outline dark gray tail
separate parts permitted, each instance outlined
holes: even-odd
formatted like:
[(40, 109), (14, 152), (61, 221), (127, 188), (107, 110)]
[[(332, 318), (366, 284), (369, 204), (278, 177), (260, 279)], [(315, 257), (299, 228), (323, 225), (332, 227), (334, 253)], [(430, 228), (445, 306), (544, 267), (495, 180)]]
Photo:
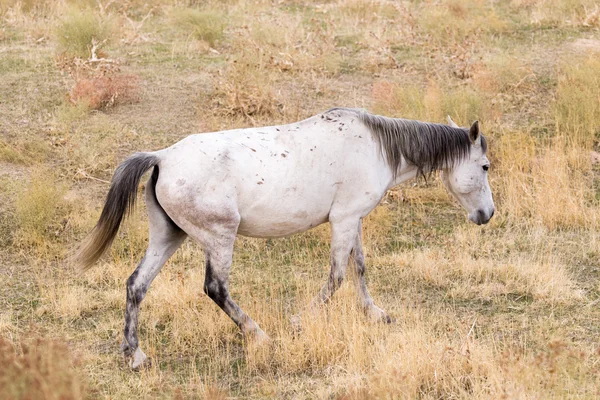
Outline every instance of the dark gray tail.
[(132, 210), (135, 204), (139, 182), (145, 172), (159, 163), (159, 159), (156, 155), (149, 153), (136, 153), (124, 161), (115, 171), (105, 204), (98, 222), (76, 253), (73, 258), (74, 263), (83, 271), (87, 270), (98, 260), (111, 245), (126, 214)]

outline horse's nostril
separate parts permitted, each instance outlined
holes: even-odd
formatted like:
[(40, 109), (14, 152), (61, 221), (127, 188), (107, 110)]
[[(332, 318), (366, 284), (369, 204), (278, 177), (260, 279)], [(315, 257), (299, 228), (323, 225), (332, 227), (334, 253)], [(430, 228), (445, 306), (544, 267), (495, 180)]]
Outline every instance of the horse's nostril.
[(490, 219), (494, 216), (495, 210), (496, 209), (492, 209), (492, 211), (490, 215)]
[(478, 219), (480, 223), (484, 223), (482, 222), (486, 221), (485, 214), (483, 210), (478, 210), (477, 215), (478, 213)]

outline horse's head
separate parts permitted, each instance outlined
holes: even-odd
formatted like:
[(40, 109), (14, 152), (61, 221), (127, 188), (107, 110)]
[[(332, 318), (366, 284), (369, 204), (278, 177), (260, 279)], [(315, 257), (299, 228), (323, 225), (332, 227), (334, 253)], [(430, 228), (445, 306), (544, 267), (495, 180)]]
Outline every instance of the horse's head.
[[(458, 201), (465, 209), (468, 213), (468, 218), (477, 225), (486, 224), (494, 214), (495, 209), (491, 191), (488, 180), (488, 170), (490, 166), (490, 162), (486, 156), (486, 149), (482, 142), (482, 136), (480, 135), (478, 121), (474, 122), (469, 130), (469, 135), (471, 142), (471, 148), (469, 156), (465, 158), (451, 168), (444, 169), (441, 176), (445, 187)], [(448, 120), (451, 126), (458, 128), (458, 127), (448, 116)]]

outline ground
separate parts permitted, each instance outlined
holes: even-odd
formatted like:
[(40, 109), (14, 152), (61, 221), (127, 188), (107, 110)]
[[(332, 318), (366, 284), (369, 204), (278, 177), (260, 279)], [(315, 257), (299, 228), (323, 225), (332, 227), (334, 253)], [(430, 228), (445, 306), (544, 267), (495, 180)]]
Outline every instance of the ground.
[[(0, 347), (0, 392), (11, 398), (281, 398), (286, 399), (595, 398), (600, 396), (600, 233), (600, 179), (598, 145), (600, 134), (600, 5), (593, 0), (533, 0), (321, 1), (86, 1), (0, 0)], [(293, 331), (290, 317), (305, 309), (328, 275), (329, 227), (278, 240), (238, 238), (231, 281), (232, 296), (274, 340), (261, 348), (245, 342), (235, 326), (203, 292), (203, 251), (187, 240), (155, 280), (141, 308), (140, 341), (152, 364), (133, 373), (119, 353), (125, 307), (125, 281), (142, 257), (148, 238), (143, 200), (124, 225), (109, 254), (87, 273), (78, 273), (67, 258), (97, 221), (115, 166), (132, 152), (163, 148), (192, 133), (293, 122), (337, 106), (360, 107), (388, 116), (444, 123), (447, 114), (463, 127), (477, 119), (489, 142), (490, 182), (498, 210), (487, 226), (471, 225), (459, 205), (445, 192), (436, 175), (394, 188), (363, 224), (369, 290), (377, 303), (396, 320), (391, 325), (371, 323), (357, 307), (352, 275), (331, 302), (305, 323), (300, 334)]]

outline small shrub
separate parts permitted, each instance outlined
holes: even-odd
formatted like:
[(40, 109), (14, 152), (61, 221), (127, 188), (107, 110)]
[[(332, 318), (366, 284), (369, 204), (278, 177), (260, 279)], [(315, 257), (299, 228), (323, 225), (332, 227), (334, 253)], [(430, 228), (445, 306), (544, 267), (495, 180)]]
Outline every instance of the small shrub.
[(210, 46), (214, 46), (215, 43), (223, 37), (225, 26), (226, 26), (224, 14), (218, 11), (210, 9), (201, 10), (191, 9), (180, 9), (173, 12), (173, 22), (183, 30), (187, 31), (197, 39), (206, 41)]
[(223, 114), (243, 116), (250, 119), (256, 116), (273, 116), (279, 110), (271, 84), (271, 78), (266, 66), (267, 61), (259, 51), (258, 57), (245, 51), (238, 59), (230, 63), (225, 79), (218, 83), (217, 88), (213, 96), (213, 103)]
[(93, 39), (100, 43), (106, 41), (110, 38), (111, 28), (109, 22), (99, 20), (97, 16), (90, 12), (73, 11), (65, 17), (61, 24), (57, 28), (56, 33), (61, 50), (71, 56), (83, 58), (87, 58), (91, 55), (90, 51), (92, 46)]
[(73, 104), (85, 104), (88, 108), (97, 110), (111, 107), (118, 104), (123, 104), (138, 101), (138, 78), (134, 75), (122, 75), (102, 76), (89, 77), (78, 79), (70, 94), (70, 99)]

